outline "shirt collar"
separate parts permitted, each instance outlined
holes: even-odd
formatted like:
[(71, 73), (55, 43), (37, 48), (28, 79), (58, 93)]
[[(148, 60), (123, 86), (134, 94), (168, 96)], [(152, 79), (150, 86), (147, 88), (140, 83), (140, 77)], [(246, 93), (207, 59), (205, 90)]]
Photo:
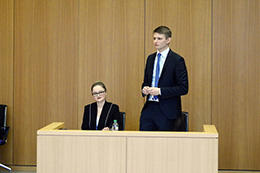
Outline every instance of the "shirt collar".
[(168, 48), (161, 52), (159, 52), (157, 49), (157, 54), (159, 53), (162, 53), (160, 54), (164, 57), (167, 57), (168, 54), (170, 49), (169, 50), (169, 46)]

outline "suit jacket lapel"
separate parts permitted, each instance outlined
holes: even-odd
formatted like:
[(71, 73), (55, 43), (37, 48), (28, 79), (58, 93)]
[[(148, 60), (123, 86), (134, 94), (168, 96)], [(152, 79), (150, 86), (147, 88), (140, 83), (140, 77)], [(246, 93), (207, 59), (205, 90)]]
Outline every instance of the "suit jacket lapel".
[(92, 103), (91, 114), (91, 128), (96, 129), (96, 125), (97, 113), (97, 104), (96, 101), (93, 105)]
[(149, 69), (149, 73), (147, 73), (151, 75), (148, 75), (149, 79), (148, 81), (149, 81), (151, 87), (152, 83), (152, 80), (154, 67), (155, 57), (156, 59), (156, 54), (155, 52), (153, 56), (152, 54), (152, 58), (150, 66), (151, 66)]
[(98, 126), (98, 130), (102, 124), (106, 125), (104, 124), (106, 119), (106, 118), (109, 107), (109, 105), (107, 101), (106, 100), (102, 109), (99, 121)]
[(171, 50), (172, 49), (170, 49), (167, 56), (164, 64), (163, 67), (159, 80), (158, 85), (160, 82), (160, 80), (163, 75), (165, 73), (167, 66), (171, 63), (169, 63), (171, 56), (171, 52), (172, 54)]

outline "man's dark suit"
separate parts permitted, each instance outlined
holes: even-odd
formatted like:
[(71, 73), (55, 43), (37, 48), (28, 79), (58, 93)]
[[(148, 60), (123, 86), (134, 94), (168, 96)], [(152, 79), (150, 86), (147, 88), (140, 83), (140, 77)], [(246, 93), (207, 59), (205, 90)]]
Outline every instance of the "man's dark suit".
[[(170, 49), (168, 54), (161, 73), (158, 84), (158, 87), (161, 91), (161, 95), (158, 96), (159, 100), (159, 106), (162, 113), (169, 119), (177, 119), (181, 114), (182, 109), (181, 106), (181, 95), (184, 95), (188, 93), (188, 76), (184, 59), (180, 56), (171, 50)], [(149, 54), (146, 64), (144, 79), (142, 87), (147, 86), (152, 87), (152, 78), (154, 66), (154, 62), (156, 57), (156, 53), (154, 53), (150, 55)], [(147, 97), (147, 101), (144, 106), (142, 112), (147, 107), (149, 95)]]

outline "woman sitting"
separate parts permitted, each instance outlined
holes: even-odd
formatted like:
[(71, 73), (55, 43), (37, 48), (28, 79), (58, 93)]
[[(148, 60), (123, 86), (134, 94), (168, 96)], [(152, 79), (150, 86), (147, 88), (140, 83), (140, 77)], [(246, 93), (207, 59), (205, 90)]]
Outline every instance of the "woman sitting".
[(119, 129), (121, 130), (120, 123), (121, 125), (121, 119), (119, 110), (119, 106), (117, 105), (106, 101), (106, 95), (107, 95), (106, 91), (107, 91), (105, 86), (104, 83), (100, 82), (95, 82), (91, 87), (91, 91), (94, 98), (96, 102), (89, 104), (85, 106), (84, 111), (82, 126), (81, 125), (82, 130), (109, 130), (112, 126), (114, 120), (116, 120), (119, 125)]

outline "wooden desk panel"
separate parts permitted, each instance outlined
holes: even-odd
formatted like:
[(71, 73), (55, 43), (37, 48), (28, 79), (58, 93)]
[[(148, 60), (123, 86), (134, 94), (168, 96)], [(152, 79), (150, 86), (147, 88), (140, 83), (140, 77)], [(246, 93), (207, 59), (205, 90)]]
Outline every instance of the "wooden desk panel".
[(218, 163), (218, 135), (214, 126), (204, 126), (204, 132), (150, 132), (128, 131), (93, 131), (71, 130), (56, 130), (64, 127), (64, 123), (53, 123), (37, 131), (37, 173), (55, 173), (59, 172), (66, 173), (80, 173), (84, 172), (97, 173), (153, 173), (157, 172), (170, 173), (174, 172), (181, 173), (199, 172), (200, 173), (217, 173)]
[(127, 157), (128, 172), (135, 173), (156, 173), (160, 172), (167, 173), (172, 173), (173, 171), (179, 173), (189, 173), (193, 172), (204, 173), (217, 173), (217, 139), (195, 138), (190, 137), (184, 138), (172, 137), (174, 138), (151, 138), (153, 137), (146, 138), (142, 138), (134, 137), (132, 138), (128, 138)]
[(86, 172), (95, 173), (93, 172), (120, 173), (125, 172), (126, 144), (125, 138), (120, 137), (116, 137), (88, 136), (77, 136), (65, 135), (63, 136), (38, 136), (37, 159), (37, 173), (73, 173), (79, 173)]

